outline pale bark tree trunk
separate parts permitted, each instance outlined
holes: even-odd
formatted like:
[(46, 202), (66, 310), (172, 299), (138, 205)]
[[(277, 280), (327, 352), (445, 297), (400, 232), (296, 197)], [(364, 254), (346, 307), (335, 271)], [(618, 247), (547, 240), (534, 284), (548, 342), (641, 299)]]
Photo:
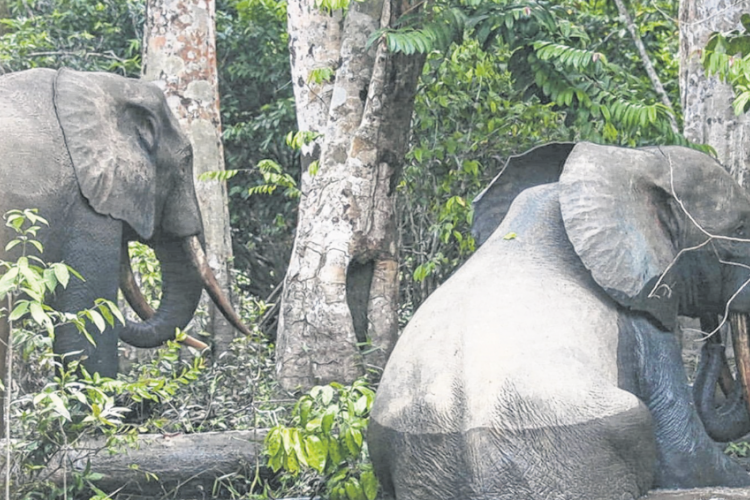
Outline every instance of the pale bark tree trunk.
[(712, 32), (733, 30), (740, 27), (740, 14), (750, 12), (750, 1), (722, 0), (680, 0), (680, 87), (684, 121), (684, 135), (691, 141), (708, 144), (716, 150), (719, 160), (744, 187), (750, 188), (750, 177), (747, 172), (750, 165), (750, 149), (745, 145), (750, 138), (750, 115), (735, 116), (732, 106), (733, 92), (730, 85), (722, 82), (715, 76), (707, 78), (700, 62), (700, 55)]
[[(216, 60), (215, 31), (215, 0), (149, 0), (147, 4), (146, 26), (144, 32), (143, 78), (157, 82), (164, 90), (170, 107), (178, 118), (183, 129), (190, 139), (193, 147), (196, 190), (201, 208), (209, 263), (225, 293), (231, 298), (229, 264), (232, 255), (226, 185), (222, 182), (203, 182), (196, 180), (204, 172), (224, 169)], [(209, 330), (213, 335), (215, 355), (225, 352), (234, 335), (233, 329), (211, 301), (203, 297), (209, 311)]]
[[(277, 374), (282, 387), (291, 390), (331, 381), (348, 382), (365, 373), (367, 367), (383, 367), (397, 337), (398, 260), (394, 196), (402, 159), (405, 151), (417, 82), (425, 57), (389, 54), (379, 42), (367, 48), (365, 43), (374, 31), (393, 22), (409, 5), (405, 0), (368, 0), (353, 2), (344, 17), (339, 11), (331, 14), (315, 9), (313, 0), (289, 1), (288, 20), (292, 74), (299, 130), (320, 133), (321, 137), (303, 150), (302, 192), (296, 238), (283, 290), (277, 342)], [(312, 73), (325, 68), (334, 72), (332, 79), (315, 84)], [(316, 174), (307, 169), (315, 159), (320, 163)]]

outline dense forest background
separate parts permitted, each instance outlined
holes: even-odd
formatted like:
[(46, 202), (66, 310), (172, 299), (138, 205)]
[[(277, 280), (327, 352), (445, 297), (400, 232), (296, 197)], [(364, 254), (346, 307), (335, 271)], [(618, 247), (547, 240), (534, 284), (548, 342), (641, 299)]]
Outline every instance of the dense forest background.
[[(711, 152), (722, 147), (693, 132), (685, 138), (680, 84), (680, 5), (678, 0), (553, 0), (523, 1), (437, 0), (417, 3), (396, 24), (378, 32), (367, 43), (385, 43), (391, 53), (419, 57), (424, 64), (418, 79), (405, 158), (393, 162), (399, 166), (395, 178), (398, 267), (398, 323), (403, 326), (417, 307), (476, 249), (471, 233), (472, 200), (501, 169), (508, 157), (545, 142), (583, 140), (621, 145), (688, 144)], [(292, 252), (305, 174), (314, 178), (316, 164), (305, 157), (304, 146), (317, 139), (297, 126), (286, 0), (217, 0), (215, 17), (219, 91), (226, 173), (197, 182), (227, 182), (235, 287), (259, 337), (237, 343), (232, 361), (213, 368), (189, 389), (162, 395), (160, 424), (139, 422), (145, 429), (183, 432), (267, 427), (287, 421), (323, 423), (330, 408), (334, 390), (318, 390), (292, 410), (295, 399), (263, 378), (273, 379), (273, 354), (283, 283)], [(60, 67), (113, 72), (136, 78), (141, 75), (147, 0), (0, 0), (0, 74), (37, 67)], [(237, 499), (250, 490), (263, 499), (273, 487), (295, 484), (282, 492), (321, 492), (323, 482), (310, 476), (297, 477), (304, 465), (335, 480), (326, 490), (335, 498), (371, 498), (371, 470), (361, 463), (364, 406), (373, 396), (361, 380), (356, 387), (336, 387), (337, 412), (352, 414), (340, 418), (342, 449), (351, 451), (348, 473), (329, 469), (325, 462), (301, 464), (294, 453), (281, 453), (293, 435), (307, 443), (321, 443), (317, 435), (284, 434), (284, 446), (271, 443), (270, 459), (290, 474), (261, 486), (253, 473), (224, 486), (223, 493)], [(341, 0), (317, 0), (321, 15), (341, 18), (349, 3)], [(303, 79), (309, 89), (318, 88), (335, 78), (328, 68), (320, 67)], [(181, 366), (172, 350), (156, 360), (165, 368)], [(147, 263), (140, 269), (142, 284), (157, 284)], [(156, 405), (134, 398), (146, 415)], [(316, 401), (327, 407), (317, 417), (311, 407)], [(328, 453), (339, 445), (326, 441)], [(222, 414), (227, 405), (240, 410)], [(38, 422), (30, 420), (23, 425), (33, 428)]]
[[(470, 234), (471, 200), (500, 169), (507, 157), (540, 143), (564, 140), (588, 140), (629, 145), (681, 142), (681, 137), (669, 128), (668, 112), (648, 75), (632, 38), (613, 1), (536, 2), (529, 20), (518, 19), (511, 8), (490, 13), (473, 12), (476, 27), (460, 42), (430, 51), (418, 89), (409, 150), (398, 187), (401, 243), (401, 303), (407, 315), (474, 249)], [(285, 272), (292, 241), (298, 200), (299, 154), (286, 140), (289, 133), (296, 131), (286, 31), (286, 3), (273, 0), (222, 0), (217, 3), (217, 41), (222, 120), (227, 169), (241, 172), (229, 180), (232, 235), (236, 267), (251, 278), (241, 284), (244, 291), (265, 300), (278, 285)], [(138, 0), (93, 2), (70, 0), (33, 2), (8, 0), (9, 16), (3, 23), (5, 33), (0, 40), (0, 68), (4, 72), (36, 67), (68, 66), (80, 69), (112, 71), (136, 78), (140, 73), (145, 1)], [(680, 123), (678, 76), (677, 1), (631, 2), (628, 10)], [(521, 64), (520, 54), (535, 50), (538, 55), (536, 66)]]

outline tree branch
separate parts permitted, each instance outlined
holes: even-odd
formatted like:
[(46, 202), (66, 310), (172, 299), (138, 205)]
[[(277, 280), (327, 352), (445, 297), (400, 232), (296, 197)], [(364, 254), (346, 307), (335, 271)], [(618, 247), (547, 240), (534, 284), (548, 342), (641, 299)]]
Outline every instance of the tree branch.
[(670, 122), (672, 130), (675, 134), (679, 134), (679, 129), (676, 122), (674, 109), (670, 100), (657, 74), (640, 36), (633, 21), (622, 0), (615, 0), (618, 10), (623, 21), (626, 25), (633, 39), (647, 74), (652, 83), (654, 89), (659, 96), (662, 102), (670, 111)]

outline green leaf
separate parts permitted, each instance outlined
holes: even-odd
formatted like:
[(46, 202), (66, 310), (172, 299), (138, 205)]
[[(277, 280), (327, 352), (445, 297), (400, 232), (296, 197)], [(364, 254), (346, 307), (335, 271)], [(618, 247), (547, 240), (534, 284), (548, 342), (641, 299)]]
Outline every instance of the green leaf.
[(355, 401), (354, 408), (356, 414), (361, 416), (365, 414), (368, 408), (368, 401), (367, 397), (363, 395)]
[(517, 234), (514, 232), (509, 232), (502, 238), (505, 240), (512, 240), (517, 238)]
[(336, 414), (338, 413), (338, 407), (335, 405), (330, 405), (326, 410), (322, 418), (321, 427), (322, 430), (325, 435), (330, 435), (332, 429)]
[(329, 385), (327, 386), (322, 386), (320, 393), (321, 393), (321, 400), (323, 405), (329, 405), (332, 401), (335, 395), (335, 389)]
[(237, 175), (241, 170), (236, 168), (235, 170), (224, 170), (208, 171), (201, 174), (198, 178), (199, 181), (226, 181)]
[(47, 398), (50, 402), (55, 412), (66, 420), (70, 422), (71, 417), (69, 412), (61, 398), (57, 394), (53, 393), (48, 393)]
[(345, 489), (348, 500), (366, 500), (366, 498), (359, 482), (356, 478), (350, 477), (345, 484)]
[(341, 446), (338, 441), (338, 440), (332, 437), (328, 437), (327, 440), (328, 448), (329, 464), (335, 467), (343, 461), (343, 456)]
[(379, 484), (375, 475), (372, 470), (362, 471), (360, 478), (361, 485), (367, 500), (376, 500), (378, 491), (379, 487)]
[(95, 310), (89, 310), (87, 315), (95, 325), (102, 334), (106, 328), (106, 325), (104, 320), (99, 312)]
[(348, 450), (352, 456), (358, 456), (361, 450), (362, 436), (361, 432), (357, 429), (349, 427), (344, 434), (345, 439), (344, 440)]
[(308, 465), (320, 473), (323, 474), (326, 464), (326, 460), (328, 453), (328, 449), (327, 442), (316, 436), (307, 436), (305, 439), (305, 449)]
[(38, 302), (30, 302), (29, 307), (30, 312), (33, 319), (38, 325), (42, 326), (46, 326), (51, 324), (51, 320), (49, 316), (44, 312), (42, 305)]
[(29, 301), (19, 301), (9, 316), (9, 321), (15, 321), (19, 319), (25, 315), (28, 311), (29, 307)]
[(265, 445), (268, 452), (271, 456), (277, 455), (282, 448), (282, 439), (280, 429), (279, 427), (273, 427), (269, 432), (266, 437), (265, 441)]

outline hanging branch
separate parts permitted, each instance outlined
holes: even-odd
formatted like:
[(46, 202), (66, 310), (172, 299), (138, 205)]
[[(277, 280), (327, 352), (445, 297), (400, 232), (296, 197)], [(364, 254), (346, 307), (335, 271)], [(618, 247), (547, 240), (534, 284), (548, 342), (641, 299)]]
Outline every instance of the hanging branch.
[(671, 127), (674, 133), (679, 135), (679, 130), (676, 122), (674, 109), (670, 100), (657, 74), (640, 36), (633, 21), (622, 0), (615, 0), (620, 16), (628, 29), (640, 54), (641, 59), (647, 74), (652, 83), (654, 89), (659, 96), (663, 104), (671, 111), (670, 118)]

